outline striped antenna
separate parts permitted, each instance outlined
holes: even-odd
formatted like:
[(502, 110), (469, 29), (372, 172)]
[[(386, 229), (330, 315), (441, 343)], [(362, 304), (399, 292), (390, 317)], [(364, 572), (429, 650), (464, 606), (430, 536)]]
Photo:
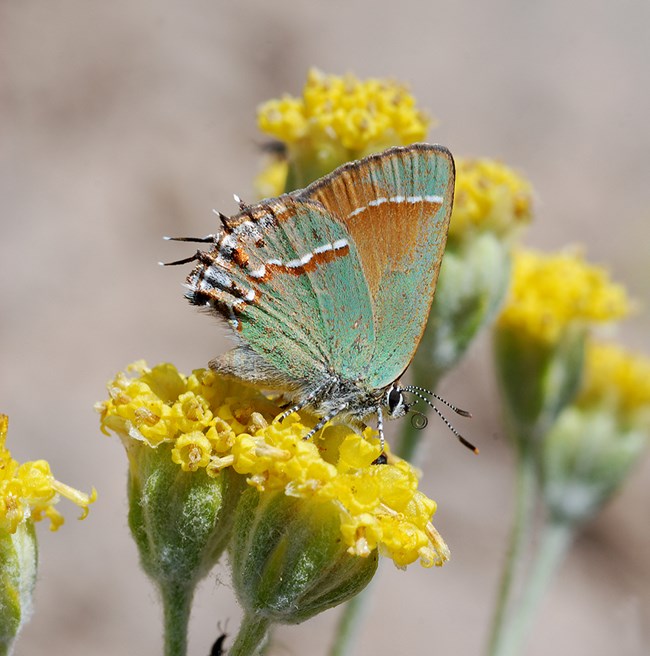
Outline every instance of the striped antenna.
[(459, 408), (444, 399), (435, 393), (425, 388), (417, 386), (410, 385), (401, 389), (404, 391), (415, 393), (414, 390), (427, 394), (433, 397), (448, 407), (456, 413), (464, 417), (472, 418), (472, 416), (470, 412)]
[[(423, 401), (432, 408), (458, 440), (462, 444), (478, 455), (479, 451), (474, 445), (464, 438), (446, 418), (436, 406), (431, 403), (429, 399), (417, 390), (422, 389), (415, 386), (410, 386), (402, 389), (403, 391), (407, 391)], [(465, 411), (458, 412), (456, 408), (428, 390), (423, 390), (436, 397), (455, 411), (464, 416), (469, 416)]]

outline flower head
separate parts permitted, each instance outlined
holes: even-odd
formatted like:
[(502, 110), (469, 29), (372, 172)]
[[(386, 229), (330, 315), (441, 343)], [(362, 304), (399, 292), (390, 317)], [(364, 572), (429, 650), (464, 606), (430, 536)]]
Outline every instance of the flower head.
[(301, 98), (286, 96), (278, 100), (269, 100), (258, 109), (258, 124), (262, 131), (288, 144), (292, 144), (308, 138), (318, 141), (329, 139), (337, 140), (344, 148), (360, 153), (365, 152), (370, 148), (382, 149), (387, 146), (413, 143), (425, 137), (429, 120), (416, 106), (414, 98), (403, 85), (391, 81), (371, 78), (363, 81), (350, 74), (344, 76), (326, 75), (315, 69), (310, 69)]
[(499, 319), (499, 326), (524, 333), (530, 338), (542, 342), (551, 343), (557, 340), (563, 331), (573, 325), (588, 325), (614, 321), (627, 315), (630, 310), (630, 302), (623, 287), (611, 281), (607, 272), (602, 268), (589, 264), (577, 253), (565, 252), (549, 255), (527, 250), (515, 252), (510, 296)]
[(453, 210), (449, 236), (451, 240), (464, 239), (476, 231), (491, 231), (502, 237), (513, 233), (521, 226), (529, 223), (532, 217), (533, 203), (532, 186), (527, 180), (510, 168), (494, 160), (456, 158), (456, 184)]
[(361, 80), (350, 74), (344, 76), (326, 75), (315, 69), (310, 69), (301, 97), (286, 96), (268, 101), (258, 109), (258, 125), (261, 131), (279, 140), (287, 146), (287, 159), (284, 165), (281, 158), (274, 158), (267, 169), (258, 178), (258, 190), (262, 196), (273, 195), (303, 187), (342, 164), (395, 145), (407, 145), (424, 139), (430, 120), (416, 105), (415, 100), (404, 85), (389, 80), (373, 79)]
[(63, 516), (54, 507), (62, 495), (72, 501), (83, 509), (81, 520), (88, 515), (88, 506), (97, 499), (94, 488), (89, 496), (55, 479), (47, 462), (43, 460), (31, 461), (20, 464), (14, 460), (6, 446), (8, 416), (0, 414), (0, 528), (10, 533), (14, 533), (20, 523), (27, 519), (38, 521), (49, 517), (51, 530), (57, 530), (64, 521)]
[[(250, 388), (226, 381), (208, 370), (197, 370), (188, 376), (181, 374), (172, 364), (160, 364), (150, 370), (142, 360), (129, 365), (126, 372), (120, 372), (108, 385), (109, 399), (95, 405), (101, 416), (101, 429), (106, 435), (110, 429), (120, 436), (127, 446), (131, 440), (141, 441), (154, 448), (163, 443), (176, 443), (179, 438), (184, 437), (179, 447), (186, 442), (188, 434), (200, 433), (216, 444), (222, 444), (230, 431), (240, 433), (248, 428), (253, 410), (250, 399), (255, 399), (262, 410), (270, 417), (275, 408), (270, 402), (261, 400), (258, 393)], [(179, 464), (184, 457), (178, 454)], [(184, 469), (192, 469), (188, 464)]]
[(367, 428), (365, 438), (343, 425), (327, 426), (313, 442), (302, 439), (315, 421), (307, 415), (293, 415), (281, 424), (273, 421), (281, 409), (253, 389), (222, 379), (211, 371), (197, 370), (186, 378), (171, 365), (162, 365), (149, 369), (141, 362), (129, 368), (136, 377), (120, 374), (109, 385), (110, 399), (98, 405), (103, 428), (114, 430), (127, 442), (146, 443), (152, 448), (164, 443), (169, 445), (172, 460), (186, 472), (203, 472), (214, 478), (227, 468), (245, 477), (249, 485), (264, 493), (281, 491), (287, 496), (331, 504), (339, 513), (341, 534), (351, 554), (366, 556), (377, 549), (392, 558), (399, 567), (419, 560), (424, 566), (441, 565), (448, 557), (448, 549), (430, 522), (437, 505), (418, 490), (418, 475), (411, 465), (390, 455), (388, 465), (376, 466), (371, 463), (380, 455), (379, 442)]
[(410, 464), (389, 455), (389, 465), (377, 466), (372, 464), (382, 451), (378, 440), (368, 428), (363, 437), (342, 425), (327, 427), (316, 441), (308, 442), (301, 439), (310, 428), (295, 414), (281, 425), (275, 424), (261, 428), (252, 435), (240, 434), (233, 448), (233, 468), (248, 477), (249, 484), (261, 491), (283, 490), (286, 495), (320, 502), (325, 501), (334, 505), (339, 511), (341, 533), (351, 554), (365, 557), (378, 548), (399, 566), (405, 566), (419, 559), (423, 566), (441, 565), (448, 559), (448, 550), (430, 522), (437, 505), (418, 490), (418, 476)]

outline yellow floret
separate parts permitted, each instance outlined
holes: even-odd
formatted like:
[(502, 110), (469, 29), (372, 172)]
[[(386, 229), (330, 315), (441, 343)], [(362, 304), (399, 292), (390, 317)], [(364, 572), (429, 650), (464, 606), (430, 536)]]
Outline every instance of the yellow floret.
[(209, 439), (199, 431), (194, 431), (178, 437), (172, 450), (172, 461), (180, 465), (183, 471), (196, 471), (200, 468), (206, 467), (209, 463), (212, 450), (212, 445)]

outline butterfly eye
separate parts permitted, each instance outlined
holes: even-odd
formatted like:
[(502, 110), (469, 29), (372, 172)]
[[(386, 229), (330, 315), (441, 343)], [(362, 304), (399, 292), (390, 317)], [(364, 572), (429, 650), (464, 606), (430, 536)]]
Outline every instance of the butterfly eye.
[(387, 395), (387, 403), (390, 416), (402, 416), (406, 411), (406, 406), (401, 389), (395, 386), (392, 386)]

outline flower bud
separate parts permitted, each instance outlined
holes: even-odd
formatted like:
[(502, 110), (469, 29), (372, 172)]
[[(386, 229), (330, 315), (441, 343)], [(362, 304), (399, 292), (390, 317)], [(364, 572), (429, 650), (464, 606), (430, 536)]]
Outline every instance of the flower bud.
[(578, 325), (566, 330), (555, 341), (548, 343), (530, 339), (527, 335), (502, 326), (495, 331), (494, 344), (497, 374), (504, 403), (506, 418), (514, 434), (521, 439), (538, 441), (552, 425), (560, 411), (573, 399), (579, 387), (582, 372), (585, 338), (585, 330)]
[(244, 493), (237, 508), (234, 533), (230, 553), (235, 590), (246, 613), (263, 617), (273, 622), (293, 624), (301, 622), (356, 595), (370, 582), (377, 568), (377, 549), (365, 557), (350, 554), (341, 534), (339, 510), (331, 503), (291, 497), (280, 491), (270, 493), (249, 489)]
[(574, 523), (581, 523), (591, 518), (620, 486), (646, 446), (650, 432), (650, 360), (635, 354), (629, 354), (615, 346), (590, 342), (587, 351), (584, 383), (576, 401), (560, 415), (557, 422), (544, 440), (540, 463), (543, 495), (552, 517), (556, 520)]
[[(103, 430), (110, 429), (119, 435), (127, 453), (129, 464), (128, 484), (129, 504), (129, 524), (139, 549), (143, 569), (160, 585), (182, 586), (189, 590), (214, 566), (224, 550), (230, 535), (233, 513), (244, 480), (231, 472), (223, 473), (218, 465), (221, 455), (227, 452), (234, 438), (234, 431), (246, 428), (231, 413), (240, 406), (226, 402), (233, 390), (226, 382), (208, 371), (198, 370), (190, 376), (183, 376), (171, 364), (162, 364), (150, 369), (140, 361), (128, 369), (131, 376), (120, 374), (109, 384), (110, 399), (98, 404)], [(243, 403), (257, 393), (242, 390), (241, 399)]]
[(32, 608), (32, 601), (37, 575), (37, 544), (33, 521), (25, 519), (17, 527), (13, 533), (4, 529), (0, 530), (0, 561), (2, 565), (0, 571), (0, 655), (4, 656), (12, 653), (14, 642), (20, 630), (29, 619)]
[(134, 443), (129, 453), (128, 495), (129, 499), (129, 525), (138, 547), (143, 568), (149, 576), (159, 584), (174, 583), (192, 588), (216, 563), (223, 552), (230, 536), (234, 508), (243, 479), (229, 472), (222, 472), (215, 477), (209, 476), (205, 469), (193, 472), (185, 472), (172, 459), (172, 446), (164, 443), (154, 449), (142, 443)]

